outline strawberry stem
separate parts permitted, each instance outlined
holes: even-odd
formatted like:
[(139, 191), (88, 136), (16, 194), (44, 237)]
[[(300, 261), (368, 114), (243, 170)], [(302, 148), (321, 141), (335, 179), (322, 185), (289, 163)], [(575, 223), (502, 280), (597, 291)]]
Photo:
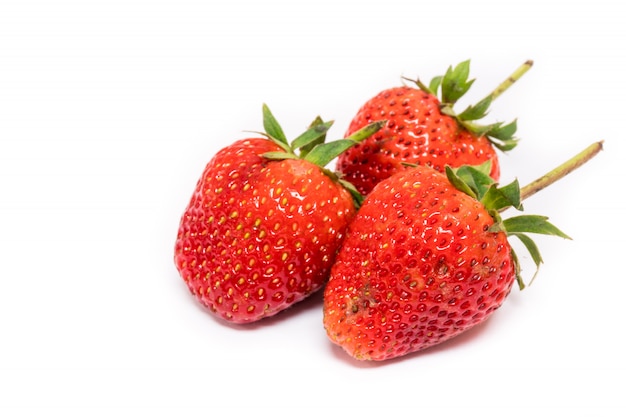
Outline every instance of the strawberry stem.
[[(506, 232), (508, 236), (515, 236), (519, 239), (529, 252), (537, 268), (531, 280), (529, 286), (533, 282), (538, 273), (539, 267), (543, 260), (536, 245), (526, 233), (537, 233), (558, 236), (567, 239), (572, 239), (549, 222), (547, 217), (539, 216), (526, 215), (511, 218), (501, 221), (501, 226)], [(519, 200), (522, 201), (549, 186), (583, 165), (597, 155), (603, 149), (603, 141), (599, 141), (592, 144), (576, 155), (563, 163), (554, 169), (523, 187), (519, 191)], [(520, 273), (521, 269), (517, 260), (517, 255), (513, 253), (516, 265), (516, 280), (521, 290), (525, 288), (525, 284)], [(499, 212), (504, 211), (506, 207), (499, 209)]]
[(549, 172), (533, 181), (520, 189), (520, 196), (522, 201), (549, 186), (583, 165), (597, 155), (603, 148), (603, 141), (599, 141), (592, 144), (573, 157)]
[(519, 67), (504, 81), (498, 86), (494, 89), (488, 97), (493, 101), (503, 93), (509, 88), (527, 72), (532, 67), (534, 62), (531, 60), (527, 60)]

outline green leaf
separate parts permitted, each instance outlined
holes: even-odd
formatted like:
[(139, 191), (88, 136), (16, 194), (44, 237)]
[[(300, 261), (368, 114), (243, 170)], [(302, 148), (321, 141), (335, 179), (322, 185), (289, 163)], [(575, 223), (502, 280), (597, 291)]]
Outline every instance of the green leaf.
[(549, 222), (547, 217), (538, 215), (522, 215), (513, 217), (503, 220), (503, 225), (508, 234), (521, 233), (534, 233), (546, 235), (558, 236), (567, 239), (571, 239), (571, 238), (551, 223)]
[(513, 137), (513, 136), (517, 129), (517, 120), (505, 125), (501, 122), (497, 122), (492, 124), (484, 125), (475, 124), (470, 121), (461, 120), (462, 125), (469, 131), (478, 136), (486, 136), (493, 145), (502, 151), (508, 151), (516, 147), (518, 143), (518, 139)]
[(488, 160), (478, 165), (471, 165), (472, 168), (478, 171), (487, 176), (489, 176), (491, 172), (492, 164), (491, 160)]
[(488, 133), (489, 136), (504, 141), (512, 139), (514, 134), (516, 133), (517, 127), (517, 120), (515, 120), (510, 123), (505, 125), (501, 123), (491, 129)]
[(515, 273), (516, 281), (521, 291), (525, 288), (525, 285), (523, 280), (521, 274), (520, 264), (517, 255), (513, 249), (511, 249), (511, 255), (515, 270)]
[(267, 152), (262, 155), (264, 157), (268, 159), (274, 160), (295, 159), (300, 159), (296, 155), (292, 153), (276, 151), (271, 151), (273, 152)]
[(361, 206), (364, 200), (364, 196), (359, 192), (353, 184), (343, 179), (339, 179), (338, 182), (351, 193), (354, 202), (357, 209)]
[(483, 136), (488, 135), (490, 131), (500, 128), (501, 122), (497, 122), (492, 124), (485, 125), (481, 125), (476, 123), (472, 123), (472, 121), (462, 121), (461, 122), (464, 127), (473, 134), (477, 136)]
[(477, 199), (476, 193), (472, 189), (469, 185), (458, 176), (455, 170), (450, 167), (451, 166), (446, 165), (445, 170), (448, 181), (457, 189), (475, 199)]
[[(530, 254), (536, 267), (536, 270), (530, 282), (533, 282), (538, 272), (540, 264), (544, 262), (536, 244), (526, 233), (534, 233), (548, 235), (557, 236), (567, 239), (571, 238), (549, 222), (547, 217), (536, 215), (521, 215), (515, 217), (509, 218), (500, 222), (507, 236), (514, 236), (518, 238), (526, 248)], [(525, 285), (519, 272), (520, 270), (519, 262), (516, 254), (512, 251), (513, 260), (516, 265), (516, 278), (521, 290)]]
[(322, 167), (324, 167), (331, 161), (346, 150), (355, 145), (356, 141), (349, 139), (342, 139), (336, 141), (320, 144), (311, 150), (303, 159)]
[(467, 107), (464, 111), (457, 116), (459, 120), (477, 120), (482, 118), (486, 116), (488, 109), (491, 104), (492, 100), (491, 96), (488, 96), (475, 105), (471, 105)]
[(385, 120), (375, 122), (371, 123), (364, 127), (360, 129), (351, 135), (344, 139), (348, 140), (355, 142), (361, 142), (380, 130), (380, 129), (386, 125), (387, 121)]
[(508, 236), (514, 236), (518, 238), (524, 245), (530, 254), (533, 261), (537, 267), (542, 263), (543, 263), (543, 259), (535, 242), (527, 235), (523, 233), (512, 233)]
[[(509, 236), (514, 236), (518, 238), (526, 248), (530, 255), (536, 267), (535, 272), (529, 284), (530, 286), (537, 275), (539, 271), (540, 264), (543, 263), (543, 259), (536, 244), (530, 237), (523, 233), (514, 233)], [(520, 290), (524, 288), (524, 286), (520, 286)], [(521, 276), (519, 278), (521, 281)]]
[(439, 88), (441, 85), (443, 78), (443, 76), (436, 76), (431, 79), (428, 88), (429, 91), (430, 89), (430, 93), (436, 96)]
[(465, 165), (456, 169), (456, 174), (474, 193), (476, 199), (480, 201), (490, 188), (495, 182), (489, 175), (491, 167), (491, 162), (488, 161), (478, 166), (473, 166)]
[(314, 146), (309, 145), (316, 145), (322, 142), (331, 126), (333, 125), (334, 121), (330, 121), (311, 125), (309, 129), (293, 140), (291, 145), (292, 149), (299, 149), (311, 146), (310, 147), (309, 152)]
[(287, 139), (280, 125), (271, 112), (269, 108), (266, 104), (263, 104), (263, 123), (265, 131), (269, 138), (275, 141), (283, 144), (288, 145)]
[(517, 127), (515, 121), (505, 125), (501, 122), (485, 125), (474, 123), (470, 120), (459, 120), (462, 126), (467, 130), (477, 136), (486, 136), (487, 138), (494, 146), (502, 151), (508, 151), (516, 147), (519, 140), (513, 137)]
[(409, 81), (417, 85), (417, 86), (420, 90), (430, 94), (436, 95), (436, 92), (431, 91), (429, 87), (425, 85), (423, 81), (419, 78), (414, 80), (406, 77), (402, 77), (403, 80)]
[(502, 187), (491, 186), (480, 200), (483, 205), (489, 210), (497, 211), (507, 207), (513, 207), (519, 210), (523, 210), (521, 202), (521, 197), (519, 183), (516, 178), (512, 183)]
[[(299, 147), (300, 153), (300, 157), (303, 158), (307, 154), (316, 146), (321, 143), (324, 143), (326, 139), (326, 133), (313, 141), (303, 146)], [(319, 125), (322, 125), (324, 122), (320, 116), (317, 116), (314, 120), (309, 126), (309, 129)]]
[(469, 60), (462, 62), (453, 68), (449, 67), (442, 80), (442, 102), (452, 104), (456, 103), (469, 89), (475, 80), (468, 81), (470, 62)]
[(506, 233), (506, 231), (503, 226), (502, 223), (502, 219), (500, 215), (497, 211), (493, 210), (488, 210), (489, 214), (493, 218), (494, 222), (489, 228), (489, 232), (497, 233), (501, 232)]
[[(494, 140), (490, 140), (490, 141), (493, 145), (494, 146), (501, 151), (506, 152), (511, 150), (515, 148), (517, 145), (519, 141), (518, 139), (511, 139), (509, 140), (502, 140), (498, 141)], [(490, 138), (488, 137), (488, 139), (492, 139)]]
[[(447, 115), (454, 118), (458, 120), (457, 117), (458, 117), (451, 104), (443, 104), (440, 108), (440, 112), (443, 114)], [(460, 124), (464, 122), (459, 120)]]

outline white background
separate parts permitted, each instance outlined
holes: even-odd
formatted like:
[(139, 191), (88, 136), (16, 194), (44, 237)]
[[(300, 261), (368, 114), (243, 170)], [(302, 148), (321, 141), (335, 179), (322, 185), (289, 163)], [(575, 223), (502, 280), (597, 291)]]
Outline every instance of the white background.
[[(132, 415), (161, 410), (173, 415), (297, 414), (354, 415), (521, 415), (616, 416), (625, 414), (625, 273), (623, 249), (625, 207), (621, 183), (625, 155), (624, 120), (625, 12), (619, 1), (404, 1), (108, 0), (62, 1), (2, 0), (0, 7), (0, 414), (9, 416), (62, 411), (67, 415)], [(400, 76), (428, 78), (469, 57), (475, 82), (466, 103), (482, 98), (524, 60), (535, 59), (533, 70), (495, 102), (488, 121), (519, 119), (519, 148), (501, 158), (504, 182), (516, 177), (525, 184), (597, 140), (605, 140), (605, 151), (582, 169), (526, 202), (526, 212), (546, 214), (575, 240), (539, 239), (545, 262), (535, 283), (523, 293), (515, 289), (501, 309), (485, 324), (448, 343), (419, 354), (381, 364), (355, 362), (328, 341), (323, 328), (320, 293), (276, 318), (243, 328), (226, 325), (203, 311), (189, 294), (173, 265), (173, 246), (179, 219), (204, 165), (218, 149), (246, 135), (244, 130), (261, 130), (261, 103), (267, 103), (293, 138), (318, 114), (336, 121), (331, 137), (340, 138), (359, 105), (382, 89), (400, 84)]]

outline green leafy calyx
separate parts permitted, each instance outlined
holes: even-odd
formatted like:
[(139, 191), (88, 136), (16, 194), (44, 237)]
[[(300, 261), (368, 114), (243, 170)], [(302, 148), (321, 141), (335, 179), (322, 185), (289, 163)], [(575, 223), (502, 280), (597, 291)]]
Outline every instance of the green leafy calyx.
[(525, 73), (533, 65), (532, 61), (527, 61), (502, 83), (490, 94), (474, 105), (470, 105), (464, 110), (458, 113), (454, 109), (454, 104), (468, 92), (475, 80), (469, 79), (470, 61), (466, 60), (454, 67), (450, 66), (444, 75), (434, 77), (427, 86), (419, 80), (415, 81), (419, 88), (439, 98), (441, 105), (441, 112), (455, 118), (459, 125), (476, 136), (485, 136), (497, 148), (503, 151), (512, 150), (517, 144), (519, 139), (515, 137), (517, 126), (516, 121), (508, 123), (499, 122), (483, 125), (476, 122), (486, 116), (493, 101), (497, 97)]
[(352, 195), (356, 205), (360, 206), (363, 198), (353, 185), (342, 179), (335, 173), (330, 171), (325, 168), (330, 162), (351, 147), (367, 138), (378, 131), (386, 124), (386, 120), (374, 122), (366, 126), (345, 138), (326, 142), (326, 134), (333, 124), (333, 121), (323, 121), (318, 115), (305, 131), (293, 140), (289, 142), (282, 128), (270, 110), (268, 106), (263, 104), (263, 125), (266, 132), (258, 132), (281, 147), (283, 151), (266, 152), (263, 156), (268, 159), (274, 160), (297, 159), (305, 160), (320, 167), (323, 172), (343, 185)]
[[(530, 255), (536, 267), (536, 271), (530, 282), (534, 279), (543, 260), (536, 244), (528, 234), (539, 234), (556, 236), (568, 239), (572, 239), (549, 221), (547, 217), (536, 215), (520, 215), (504, 219), (500, 216), (501, 212), (511, 207), (523, 212), (522, 197), (517, 179), (505, 186), (499, 186), (489, 175), (491, 166), (489, 161), (479, 166), (464, 166), (457, 168), (446, 167), (447, 178), (454, 187), (480, 202), (495, 220), (490, 230), (494, 232), (504, 232), (509, 237), (513, 236), (519, 239)], [(526, 286), (521, 275), (521, 270), (517, 256), (513, 250), (517, 283), (521, 290)]]

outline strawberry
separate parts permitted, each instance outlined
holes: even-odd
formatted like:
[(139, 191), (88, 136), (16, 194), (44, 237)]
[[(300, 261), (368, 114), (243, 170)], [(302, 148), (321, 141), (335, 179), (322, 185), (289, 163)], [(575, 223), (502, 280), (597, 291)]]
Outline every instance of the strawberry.
[(275, 314), (320, 289), (325, 282), (348, 223), (353, 219), (357, 209), (349, 186), (323, 167), (340, 152), (380, 128), (380, 124), (372, 124), (349, 138), (324, 144), (325, 134), (333, 123), (317, 119), (308, 130), (289, 144), (280, 126), (268, 108), (263, 106), (265, 137), (241, 139), (220, 150), (206, 166), (188, 205), (181, 218), (175, 246), (175, 265), (192, 294), (213, 313), (226, 320), (236, 323), (252, 322)]
[[(523, 215), (502, 219), (499, 212), (511, 206), (522, 210), (521, 200), (547, 185), (545, 178), (520, 190), (517, 180), (500, 188), (489, 176), (489, 162), (479, 167), (446, 168), (446, 175), (424, 166), (419, 166), (402, 171), (379, 183), (365, 200), (348, 230), (324, 293), (324, 325), (330, 339), (358, 360), (385, 360), (421, 350), (445, 341), (484, 321), (499, 308), (510, 292), (515, 281), (523, 288), (518, 259), (508, 240), (511, 235), (519, 238), (538, 267), (542, 260), (536, 245), (526, 233), (538, 233), (569, 238), (543, 216)], [(584, 155), (598, 152), (602, 144), (594, 144)]]
[[(469, 61), (465, 61), (454, 68), (450, 67), (444, 76), (434, 77), (428, 87), (419, 81), (415, 81), (416, 86), (400, 86), (384, 90), (365, 103), (350, 123), (346, 135), (350, 135), (373, 120), (388, 119), (387, 125), (373, 136), (338, 157), (336, 169), (364, 195), (369, 193), (376, 183), (405, 168), (405, 162), (430, 166), (443, 173), (445, 166), (477, 165), (491, 160), (491, 175), (495, 180), (499, 180), (500, 168), (496, 148), (506, 152), (516, 146), (517, 140), (514, 136), (517, 127), (515, 121), (508, 124), (498, 123), (481, 126), (475, 122), (486, 115), (491, 102), (527, 71), (532, 65), (532, 61), (527, 61), (487, 97), (457, 115), (453, 109), (454, 104), (468, 91), (474, 80), (468, 80), (469, 70)], [(436, 96), (440, 89), (441, 97)]]

